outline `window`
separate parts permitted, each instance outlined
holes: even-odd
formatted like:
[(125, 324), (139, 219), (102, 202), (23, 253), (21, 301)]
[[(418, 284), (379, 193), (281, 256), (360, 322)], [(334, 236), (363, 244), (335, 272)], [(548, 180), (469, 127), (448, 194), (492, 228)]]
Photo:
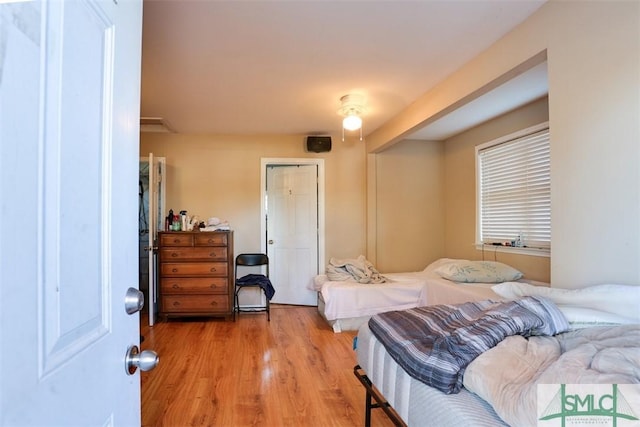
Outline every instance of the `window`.
[(476, 147), (478, 204), (477, 227), (477, 243), (482, 244), (502, 244), (515, 242), (517, 246), (549, 250), (551, 245), (550, 157), (550, 147), (548, 122), (481, 145)]

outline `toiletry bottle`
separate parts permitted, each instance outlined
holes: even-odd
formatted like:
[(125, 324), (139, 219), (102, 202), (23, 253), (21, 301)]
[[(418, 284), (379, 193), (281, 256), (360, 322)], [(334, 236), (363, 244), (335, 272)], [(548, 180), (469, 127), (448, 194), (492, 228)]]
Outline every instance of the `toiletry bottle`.
[(173, 211), (171, 208), (167, 217), (167, 231), (172, 231), (174, 230), (173, 221), (174, 216)]
[(180, 213), (180, 218), (181, 230), (183, 231), (187, 231), (187, 211), (185, 210), (181, 210)]

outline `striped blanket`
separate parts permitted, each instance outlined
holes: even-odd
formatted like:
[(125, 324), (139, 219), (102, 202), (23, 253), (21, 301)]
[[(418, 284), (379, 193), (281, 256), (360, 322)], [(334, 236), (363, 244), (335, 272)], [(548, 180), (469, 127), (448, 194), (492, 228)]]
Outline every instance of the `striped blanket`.
[(459, 392), (462, 386), (463, 373), (468, 364), (485, 351), (493, 347), (508, 336), (515, 335), (529, 336), (534, 335), (552, 335), (569, 330), (569, 325), (563, 315), (553, 303), (542, 297), (526, 297), (518, 300), (498, 302), (488, 300), (454, 305), (440, 305), (421, 307), (400, 311), (392, 311), (375, 315), (369, 321), (370, 329), (394, 359), (408, 374), (430, 386), (449, 394)]

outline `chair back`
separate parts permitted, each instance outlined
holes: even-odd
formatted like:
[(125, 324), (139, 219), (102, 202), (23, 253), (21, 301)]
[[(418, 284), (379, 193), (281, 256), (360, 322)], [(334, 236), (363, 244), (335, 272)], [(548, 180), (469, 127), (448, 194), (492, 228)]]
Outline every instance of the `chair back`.
[(236, 278), (237, 276), (238, 266), (252, 267), (253, 266), (266, 266), (266, 276), (269, 277), (269, 259), (267, 255), (262, 253), (246, 253), (237, 255), (235, 260), (235, 264)]

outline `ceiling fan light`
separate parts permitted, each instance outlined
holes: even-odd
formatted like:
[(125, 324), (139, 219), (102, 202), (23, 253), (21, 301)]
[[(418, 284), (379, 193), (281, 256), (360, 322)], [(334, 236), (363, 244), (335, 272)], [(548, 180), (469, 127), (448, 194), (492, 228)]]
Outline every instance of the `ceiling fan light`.
[(360, 129), (362, 125), (362, 120), (359, 116), (353, 114), (346, 116), (343, 120), (343, 128), (346, 130), (350, 131), (354, 131)]

